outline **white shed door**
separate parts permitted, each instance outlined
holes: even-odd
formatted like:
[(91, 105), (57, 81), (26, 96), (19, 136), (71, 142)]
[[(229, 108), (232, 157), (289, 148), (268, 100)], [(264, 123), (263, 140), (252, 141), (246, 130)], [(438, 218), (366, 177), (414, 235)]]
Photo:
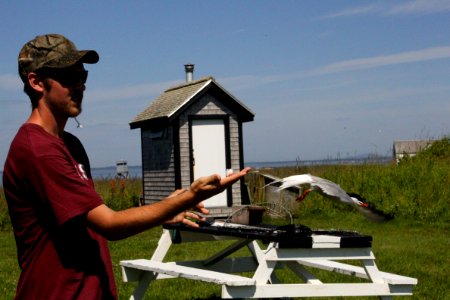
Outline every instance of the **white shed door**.
[[(226, 161), (225, 138), (225, 128), (224, 121), (219, 119), (205, 119), (201, 120), (192, 120), (192, 147), (194, 162), (194, 179), (213, 174), (218, 174), (223, 177), (226, 175)], [(203, 202), (206, 207), (220, 207), (227, 206), (227, 193), (225, 191)]]

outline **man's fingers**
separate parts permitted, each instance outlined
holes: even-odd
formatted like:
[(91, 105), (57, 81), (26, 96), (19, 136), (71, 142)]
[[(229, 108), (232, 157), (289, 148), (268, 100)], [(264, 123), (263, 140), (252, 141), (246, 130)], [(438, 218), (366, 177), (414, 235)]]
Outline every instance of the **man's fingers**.
[(240, 171), (229, 175), (229, 176), (226, 177), (221, 179), (220, 181), (221, 185), (226, 186), (230, 185), (238, 180), (244, 176), (249, 172), (251, 168), (249, 167), (247, 167)]
[(188, 226), (193, 227), (199, 227), (198, 223), (195, 223), (197, 222), (191, 220), (191, 219), (204, 221), (205, 219), (205, 218), (196, 214), (192, 212), (187, 211), (186, 213), (185, 211), (184, 217), (182, 221), (182, 223)]
[(197, 227), (195, 228), (199, 227), (199, 224), (188, 219), (183, 219), (182, 223), (190, 227)]
[(204, 220), (205, 218), (193, 212), (187, 211), (185, 213), (185, 218), (189, 218), (199, 220)]
[(199, 202), (201, 203), (199, 203), (195, 206), (192, 209), (197, 212), (204, 214), (208, 214), (209, 212), (209, 210), (205, 208), (203, 203)]
[(238, 180), (243, 177), (249, 172), (250, 168), (246, 168), (236, 173), (232, 174), (226, 177), (222, 178), (217, 174), (207, 176), (199, 178), (191, 184), (191, 189), (194, 193), (198, 195), (198, 199), (206, 199), (219, 193), (226, 189)]

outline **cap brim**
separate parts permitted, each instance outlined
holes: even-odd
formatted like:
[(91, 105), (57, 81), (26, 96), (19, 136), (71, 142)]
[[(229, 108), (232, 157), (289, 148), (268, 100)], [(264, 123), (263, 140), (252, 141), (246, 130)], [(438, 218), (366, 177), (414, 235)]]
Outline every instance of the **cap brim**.
[(98, 53), (94, 50), (83, 50), (79, 52), (81, 56), (81, 57), (79, 61), (83, 63), (94, 64), (98, 62), (99, 61), (99, 57)]

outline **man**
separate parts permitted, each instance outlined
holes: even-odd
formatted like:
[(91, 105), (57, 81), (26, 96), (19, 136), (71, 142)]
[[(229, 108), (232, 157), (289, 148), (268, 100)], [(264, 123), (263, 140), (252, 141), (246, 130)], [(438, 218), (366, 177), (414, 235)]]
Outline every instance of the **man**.
[(202, 213), (208, 213), (200, 202), (221, 192), (246, 174), (249, 168), (221, 179), (217, 174), (201, 178), (192, 183), (189, 191), (179, 190), (157, 203), (116, 212), (107, 207), (94, 189), (88, 158), (82, 145), (77, 138), (64, 130), (67, 120), (80, 114), (87, 73), (83, 65), (97, 63), (100, 57), (94, 50), (78, 51), (74, 44), (62, 35), (48, 34), (37, 37), (24, 45), (19, 55), (19, 73), (24, 85), (24, 90), (30, 98), (32, 106), (31, 115), (19, 130), (11, 145), (4, 167), (3, 184), (15, 235), (21, 272), (16, 293), (16, 299), (116, 299), (117, 295), (107, 241), (125, 238), (164, 223), (182, 222), (192, 226), (197, 224), (186, 218), (203, 219), (198, 214), (187, 211), (192, 208)]

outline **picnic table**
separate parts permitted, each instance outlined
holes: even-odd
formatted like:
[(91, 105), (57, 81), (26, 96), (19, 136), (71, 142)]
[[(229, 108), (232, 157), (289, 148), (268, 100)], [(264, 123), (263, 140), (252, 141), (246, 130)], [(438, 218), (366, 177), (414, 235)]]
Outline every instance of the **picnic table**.
[[(394, 296), (410, 296), (418, 279), (380, 271), (375, 264), (375, 256), (371, 249), (372, 237), (355, 232), (327, 230), (319, 230), (313, 231), (303, 225), (271, 226), (251, 226), (229, 223), (219, 220), (196, 229), (178, 224), (164, 227), (156, 249), (150, 259), (124, 260), (120, 262), (124, 282), (138, 281), (138, 284), (129, 299), (141, 299), (152, 281), (182, 277), (217, 284), (222, 286), (221, 297), (225, 299), (240, 298), (269, 298), (353, 296), (377, 296), (381, 299), (390, 299)], [(218, 240), (234, 240), (227, 246), (208, 258), (197, 260), (164, 262), (165, 256), (173, 244), (192, 242), (205, 242)], [(313, 274), (316, 269), (328, 271), (365, 279), (359, 282), (324, 283)], [(280, 268), (288, 268), (300, 278), (299, 283), (283, 283), (277, 277), (274, 271)], [(229, 255), (246, 246), (251, 255), (245, 256), (229, 257)], [(253, 277), (238, 275), (245, 272), (253, 272)], [(353, 263), (360, 261), (359, 266)]]

